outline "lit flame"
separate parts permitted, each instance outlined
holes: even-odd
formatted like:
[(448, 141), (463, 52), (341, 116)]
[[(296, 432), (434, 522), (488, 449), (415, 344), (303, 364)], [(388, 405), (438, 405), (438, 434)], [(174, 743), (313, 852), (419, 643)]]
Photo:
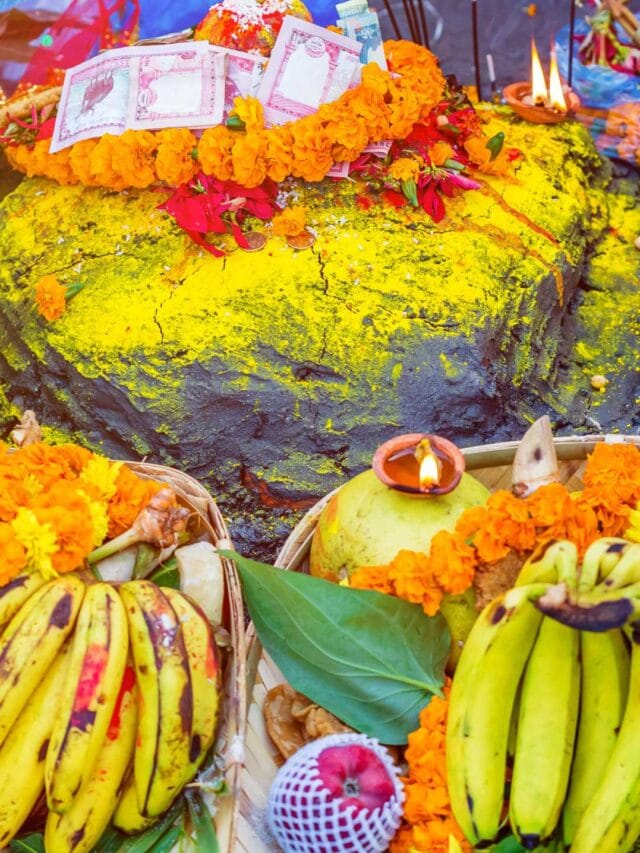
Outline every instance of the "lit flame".
[(548, 98), (548, 92), (544, 74), (535, 42), (532, 37), (531, 46), (531, 66), (532, 100), (535, 105), (545, 105)]
[(551, 108), (563, 113), (567, 113), (567, 105), (563, 90), (561, 79), (559, 74), (556, 53), (552, 47), (551, 54), (549, 84), (549, 99)]
[(429, 439), (422, 439), (417, 446), (415, 452), (415, 457), (419, 463), (419, 482), (421, 491), (439, 485), (442, 471), (442, 462), (433, 451)]

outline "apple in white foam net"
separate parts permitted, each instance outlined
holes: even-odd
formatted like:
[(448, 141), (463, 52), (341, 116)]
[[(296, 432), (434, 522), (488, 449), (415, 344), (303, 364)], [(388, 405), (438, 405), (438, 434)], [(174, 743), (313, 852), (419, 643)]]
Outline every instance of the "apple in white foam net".
[(384, 853), (401, 822), (404, 795), (396, 767), (387, 751), (374, 739), (354, 733), (333, 735), (311, 742), (294, 754), (280, 770), (270, 790), (268, 808), (269, 825), (278, 842), (286, 853)]

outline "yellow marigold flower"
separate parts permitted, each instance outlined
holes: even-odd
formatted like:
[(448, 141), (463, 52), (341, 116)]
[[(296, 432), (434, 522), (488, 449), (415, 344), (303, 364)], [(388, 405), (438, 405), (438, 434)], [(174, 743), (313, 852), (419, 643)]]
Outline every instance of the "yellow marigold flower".
[(100, 545), (104, 541), (107, 536), (109, 525), (109, 519), (107, 509), (107, 503), (97, 500), (91, 500), (90, 496), (80, 489), (77, 493), (87, 501), (93, 532), (91, 547), (94, 548)]
[(417, 159), (406, 157), (400, 157), (389, 166), (388, 173), (390, 177), (401, 181), (416, 180), (418, 176), (421, 162)]
[(237, 135), (232, 133), (227, 127), (221, 125), (205, 130), (198, 143), (197, 156), (203, 170), (207, 175), (211, 175), (220, 180), (230, 180), (233, 175), (233, 163), (231, 154)]
[(199, 168), (196, 160), (193, 155), (196, 148), (196, 138), (187, 128), (161, 130), (156, 136), (158, 144), (155, 166), (158, 178), (174, 187), (187, 182), (194, 177)]
[(249, 189), (260, 185), (265, 179), (267, 175), (267, 165), (266, 161), (267, 143), (266, 134), (254, 132), (250, 134), (242, 134), (235, 142), (232, 152), (233, 168), (233, 179), (242, 186)]
[(102, 500), (109, 501), (115, 494), (117, 490), (117, 482), (119, 473), (122, 466), (122, 462), (116, 462), (112, 463), (109, 459), (95, 455), (87, 462), (80, 474), (80, 480), (92, 485), (96, 488), (97, 492)]
[(93, 139), (79, 141), (73, 145), (70, 150), (69, 161), (74, 174), (83, 185), (88, 186), (92, 186), (97, 184), (95, 176), (91, 168), (91, 154), (98, 145), (98, 141)]
[(248, 96), (246, 97), (236, 97), (234, 100), (234, 107), (230, 115), (235, 115), (245, 124), (247, 131), (264, 129), (264, 118), (263, 107), (260, 101), (252, 97)]
[(305, 230), (306, 220), (306, 207), (295, 205), (286, 208), (281, 212), (274, 215), (273, 222), (273, 233), (279, 236), (286, 237), (293, 237), (299, 235)]
[(361, 80), (364, 87), (382, 95), (387, 94), (389, 83), (389, 74), (376, 63), (370, 63), (362, 68), (362, 73)]
[(35, 296), (37, 309), (39, 314), (49, 321), (53, 321), (61, 317), (64, 312), (66, 305), (66, 298), (67, 288), (59, 283), (55, 275), (45, 275), (36, 283)]
[(20, 508), (10, 525), (18, 541), (25, 551), (26, 567), (32, 571), (39, 571), (45, 578), (50, 579), (56, 577), (56, 573), (53, 567), (52, 558), (57, 549), (57, 538), (53, 527), (48, 523), (41, 524), (32, 510), (24, 508)]

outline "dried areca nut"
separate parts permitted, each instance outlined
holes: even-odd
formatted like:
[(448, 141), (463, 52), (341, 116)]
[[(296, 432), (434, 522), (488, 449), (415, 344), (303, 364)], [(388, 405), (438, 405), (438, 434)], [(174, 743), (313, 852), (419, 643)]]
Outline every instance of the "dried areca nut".
[(265, 698), (263, 709), (266, 727), (270, 737), (282, 756), (287, 759), (305, 744), (301, 723), (293, 717), (291, 711), (292, 705), (298, 694), (287, 684), (280, 684), (268, 692)]
[(311, 740), (323, 737), (328, 735), (346, 733), (354, 730), (344, 724), (335, 716), (323, 708), (313, 704), (309, 709), (305, 717), (305, 730), (307, 737)]
[(476, 607), (479, 612), (498, 596), (514, 586), (516, 580), (525, 561), (524, 557), (513, 551), (503, 558), (490, 565), (482, 564), (477, 568), (473, 582), (473, 586), (476, 596)]

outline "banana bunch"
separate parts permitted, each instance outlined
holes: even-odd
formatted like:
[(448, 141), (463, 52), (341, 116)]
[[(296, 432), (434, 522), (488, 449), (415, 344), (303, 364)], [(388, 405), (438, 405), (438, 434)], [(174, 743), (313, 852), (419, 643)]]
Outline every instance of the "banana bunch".
[(149, 826), (168, 808), (186, 784), (193, 779), (214, 740), (219, 701), (219, 659), (211, 625), (198, 606), (176, 590), (161, 588), (146, 580), (134, 580), (116, 587), (104, 582), (87, 583), (72, 573), (46, 583), (38, 574), (22, 575), (0, 590), (0, 848), (5, 847), (19, 831), (40, 800), (46, 799), (45, 850), (49, 853), (81, 853), (92, 849), (110, 822), (126, 832), (136, 832)]
[(575, 546), (568, 542), (552, 542), (539, 549), (524, 566), (513, 589), (498, 597), (481, 612), (464, 648), (452, 683), (447, 734), (447, 772), (452, 811), (471, 844), (485, 848), (510, 828), (526, 850), (552, 843), (571, 853), (628, 853), (640, 834), (640, 544), (605, 537), (590, 545), (580, 567)]

